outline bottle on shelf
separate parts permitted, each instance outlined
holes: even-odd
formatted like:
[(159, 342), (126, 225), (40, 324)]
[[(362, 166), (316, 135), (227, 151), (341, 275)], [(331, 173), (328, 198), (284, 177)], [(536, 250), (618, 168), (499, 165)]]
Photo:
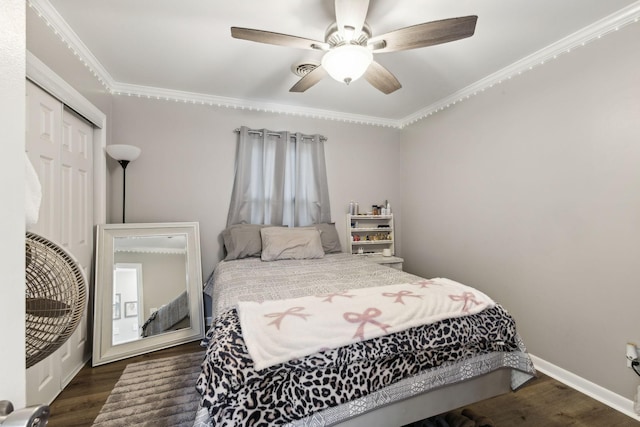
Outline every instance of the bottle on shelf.
[(390, 205), (387, 199), (386, 201), (385, 199), (384, 203), (378, 206), (378, 211), (379, 215), (390, 215), (391, 213)]

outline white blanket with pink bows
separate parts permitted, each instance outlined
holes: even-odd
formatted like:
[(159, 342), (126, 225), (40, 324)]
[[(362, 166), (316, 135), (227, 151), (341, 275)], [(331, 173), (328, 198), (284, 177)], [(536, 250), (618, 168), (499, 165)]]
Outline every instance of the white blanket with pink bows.
[(246, 346), (258, 370), (330, 348), (334, 348), (411, 328), (420, 325), (434, 323), (441, 320), (473, 314), (495, 305), (494, 301), (478, 290), (446, 278), (437, 278), (393, 285), (354, 289), (336, 293), (262, 302), (238, 302), (238, 313)]

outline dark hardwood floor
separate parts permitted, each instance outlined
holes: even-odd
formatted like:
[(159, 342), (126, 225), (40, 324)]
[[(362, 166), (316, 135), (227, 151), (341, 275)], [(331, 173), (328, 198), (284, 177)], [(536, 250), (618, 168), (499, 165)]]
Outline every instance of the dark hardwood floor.
[[(509, 393), (466, 407), (490, 418), (497, 427), (562, 427), (566, 426), (585, 427), (640, 427), (640, 422), (614, 410), (603, 404), (580, 393), (547, 376), (540, 374), (538, 378), (531, 381), (514, 393)], [(91, 425), (121, 374), (127, 364), (141, 361), (189, 353), (202, 349), (197, 342), (179, 346), (93, 368), (86, 365), (51, 405), (50, 427), (87, 427)]]
[(566, 426), (585, 427), (640, 427), (640, 422), (609, 407), (563, 384), (548, 376), (539, 373), (537, 378), (530, 381), (515, 392), (509, 393), (468, 406), (477, 413), (490, 417), (497, 427), (562, 427)]
[(127, 364), (137, 362), (190, 353), (202, 350), (198, 342), (190, 343), (107, 364), (92, 368), (90, 363), (83, 367), (73, 380), (59, 395), (50, 406), (51, 412), (48, 427), (90, 427), (122, 373)]

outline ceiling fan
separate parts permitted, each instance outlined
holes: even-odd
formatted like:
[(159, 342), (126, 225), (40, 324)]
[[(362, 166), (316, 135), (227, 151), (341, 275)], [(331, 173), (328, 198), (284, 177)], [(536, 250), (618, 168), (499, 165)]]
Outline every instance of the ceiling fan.
[(231, 27), (232, 37), (256, 42), (325, 52), (320, 65), (306, 74), (291, 88), (289, 92), (304, 92), (328, 75), (339, 81), (349, 84), (362, 76), (372, 85), (385, 94), (389, 94), (403, 87), (392, 73), (373, 59), (373, 54), (407, 50), (445, 43), (469, 37), (474, 34), (477, 19), (475, 15), (428, 22), (392, 31), (382, 35), (374, 36), (366, 20), (370, 0), (335, 0), (336, 22), (330, 25), (326, 31), (324, 41), (261, 30), (236, 27)]

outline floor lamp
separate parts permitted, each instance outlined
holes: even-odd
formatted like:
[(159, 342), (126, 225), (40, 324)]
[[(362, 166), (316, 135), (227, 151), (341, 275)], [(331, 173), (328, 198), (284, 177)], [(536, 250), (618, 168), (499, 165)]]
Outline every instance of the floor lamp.
[(126, 168), (129, 163), (137, 159), (141, 153), (141, 149), (135, 146), (120, 144), (114, 144), (112, 145), (107, 145), (106, 150), (107, 154), (118, 162), (123, 167), (123, 194), (122, 217), (122, 223), (125, 223), (125, 214), (126, 192)]

